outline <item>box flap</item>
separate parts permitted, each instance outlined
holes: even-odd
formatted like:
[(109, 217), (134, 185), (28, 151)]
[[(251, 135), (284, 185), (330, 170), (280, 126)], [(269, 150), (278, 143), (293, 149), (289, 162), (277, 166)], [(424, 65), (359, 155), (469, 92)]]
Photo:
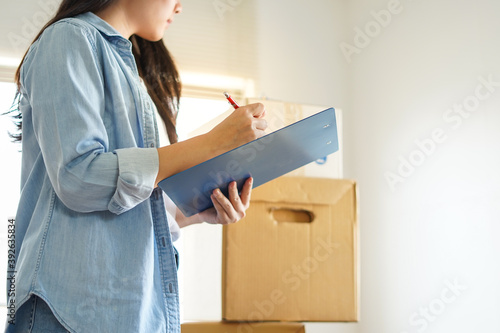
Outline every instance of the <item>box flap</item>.
[[(281, 177), (252, 190), (252, 201), (280, 202), (293, 203), (310, 203), (330, 205), (334, 204), (343, 197), (347, 192), (352, 190), (355, 181), (343, 179), (330, 179), (303, 177)], [(306, 182), (308, 187), (312, 186), (316, 189), (314, 192), (303, 190)]]

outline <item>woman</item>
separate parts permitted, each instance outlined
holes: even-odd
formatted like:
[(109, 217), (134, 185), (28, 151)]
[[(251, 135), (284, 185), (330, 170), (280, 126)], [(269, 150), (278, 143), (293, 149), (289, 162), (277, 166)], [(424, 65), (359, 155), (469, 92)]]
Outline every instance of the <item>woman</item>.
[[(26, 54), (16, 75), (19, 89), (19, 109), (22, 115), (22, 163), (21, 196), (16, 221), (16, 258), (15, 323), (7, 324), (7, 332), (180, 332), (176, 250), (173, 246), (168, 224), (173, 218), (166, 211), (162, 193), (155, 185), (163, 179), (263, 135), (266, 125), (263, 106), (258, 104), (241, 107), (209, 133), (176, 144), (175, 120), (180, 91), (178, 75), (172, 60), (161, 39), (165, 31), (182, 8), (178, 0), (63, 0), (55, 16), (42, 30)], [(244, 216), (250, 200), (252, 179), (247, 179), (240, 196), (234, 182), (230, 184), (227, 198), (217, 189), (211, 197), (215, 207), (188, 219), (177, 213), (178, 223), (183, 226), (203, 221), (224, 224), (236, 222)], [(172, 145), (159, 147), (155, 111), (160, 113)]]

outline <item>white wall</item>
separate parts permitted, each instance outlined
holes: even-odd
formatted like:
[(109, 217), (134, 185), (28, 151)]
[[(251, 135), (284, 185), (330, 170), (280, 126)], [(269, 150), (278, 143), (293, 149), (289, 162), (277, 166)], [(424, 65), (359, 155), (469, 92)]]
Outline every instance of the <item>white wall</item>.
[(342, 35), (347, 22), (345, 18), (347, 11), (346, 1), (318, 0), (313, 1), (301, 0), (275, 0), (271, 1), (257, 0), (258, 4), (257, 27), (258, 34), (259, 80), (256, 84), (260, 89), (257, 96), (306, 104), (329, 105), (342, 109), (347, 102), (348, 90), (346, 83), (347, 67), (342, 55), (338, 50), (338, 44), (342, 39)]
[[(346, 176), (358, 180), (361, 196), (361, 320), (358, 332), (500, 332), (500, 310), (498, 281), (500, 277), (499, 244), (496, 239), (500, 231), (500, 212), (494, 203), (500, 200), (499, 177), (500, 158), (498, 149), (500, 117), (500, 45), (498, 41), (500, 3), (496, 1), (402, 0), (390, 23), (378, 32), (373, 28), (371, 42), (352, 57), (349, 67), (349, 104), (344, 113)], [(372, 10), (377, 12), (388, 7), (389, 0), (349, 1), (350, 22), (346, 42), (354, 45), (355, 27), (365, 29), (373, 24)], [(471, 111), (460, 117), (448, 109), (465, 103)], [(497, 82), (490, 92), (483, 87), (479, 77)], [(401, 176), (392, 187), (386, 178), (388, 172)], [(416, 166), (402, 166), (401, 157), (412, 161)], [(437, 129), (439, 143), (429, 143)], [(416, 141), (426, 142), (425, 149), (419, 148)], [(477, 105), (476, 93), (482, 98)], [(449, 283), (460, 286), (450, 289)], [(363, 47), (362, 37), (357, 44)]]
[[(500, 82), (500, 44), (498, 40), (500, 3), (494, 0), (459, 1), (445, 0), (400, 0), (399, 6), (392, 6), (391, 21), (379, 30), (371, 30), (370, 43), (358, 36), (354, 29), (378, 29), (371, 11), (379, 12), (393, 3), (389, 0), (232, 0), (235, 9), (227, 12), (221, 21), (210, 4), (206, 6), (206, 15), (217, 17), (212, 21), (230, 26), (249, 9), (258, 29), (244, 45), (256, 48), (257, 62), (255, 72), (257, 96), (309, 104), (331, 105), (344, 111), (345, 177), (358, 180), (360, 193), (361, 267), (361, 321), (357, 324), (307, 324), (307, 333), (335, 333), (500, 332), (500, 291), (497, 282), (500, 278), (499, 243), (496, 239), (499, 233), (500, 211), (494, 204), (500, 200), (499, 177), (500, 155), (496, 145), (500, 138), (499, 126), (500, 86), (494, 85), (491, 93), (482, 86), (478, 77)], [(477, 106), (470, 104), (471, 114), (460, 118), (449, 110), (455, 104), (474, 103), (476, 91), (482, 99)], [(359, 46), (348, 62), (341, 50), (341, 42)], [(36, 8), (23, 14), (28, 20), (43, 7), (37, 2)], [(434, 132), (440, 134), (434, 148), (428, 143)], [(425, 144), (428, 155), (420, 152), (415, 140)], [(8, 29), (20, 33), (29, 28), (24, 20), (19, 29)], [(401, 159), (411, 159), (417, 166), (401, 165)], [(386, 178), (388, 172), (399, 181), (391, 185)], [(185, 17), (193, 1), (185, 1)], [(15, 54), (1, 51), (4, 57)], [(235, 59), (231, 66), (241, 66)]]
[[(495, 240), (500, 230), (500, 212), (493, 203), (500, 200), (499, 179), (500, 154), (495, 144), (500, 141), (499, 126), (500, 84), (487, 87), (480, 78), (500, 83), (500, 47), (498, 40), (500, 4), (496, 1), (408, 0), (395, 1), (383, 0), (320, 1), (310, 2), (297, 0), (264, 2), (259, 5), (260, 79), (258, 85), (262, 94), (271, 98), (308, 103), (318, 102), (342, 108), (344, 112), (345, 176), (358, 180), (360, 192), (361, 262), (361, 320), (359, 324), (324, 324), (308, 325), (308, 331), (321, 332), (489, 332), (500, 332), (500, 291), (497, 282), (500, 277), (499, 246)], [(346, 58), (341, 49), (342, 41), (357, 47), (356, 53)], [(370, 29), (369, 41), (357, 35), (355, 28)], [(465, 105), (462, 117), (453, 109), (455, 104)], [(402, 165), (401, 159), (411, 160), (416, 166)], [(371, 11), (375, 11), (382, 24), (377, 24)], [(379, 11), (391, 9), (390, 18)], [(438, 141), (431, 145), (429, 138)]]
[[(306, 104), (329, 105), (343, 110), (347, 106), (348, 100), (347, 72), (348, 68), (342, 54), (338, 49), (346, 25), (347, 1), (319, 0), (312, 1), (300, 0), (276, 0), (270, 1), (258, 0), (257, 15), (259, 79), (256, 84), (258, 88), (257, 96), (272, 99)], [(328, 332), (345, 333), (356, 333), (358, 324), (354, 323), (306, 323), (306, 333), (324, 333)]]

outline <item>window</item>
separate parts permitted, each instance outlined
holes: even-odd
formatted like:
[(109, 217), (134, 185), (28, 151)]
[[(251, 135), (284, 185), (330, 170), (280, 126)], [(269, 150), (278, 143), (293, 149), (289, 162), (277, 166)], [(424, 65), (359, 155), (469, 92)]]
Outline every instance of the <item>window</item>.
[(220, 96), (220, 100), (188, 97), (182, 97), (180, 103), (180, 109), (178, 117), (177, 132), (178, 130), (179, 140), (184, 140), (189, 138), (191, 133), (204, 125), (213, 119), (221, 115), (230, 108), (230, 107), (221, 92)]

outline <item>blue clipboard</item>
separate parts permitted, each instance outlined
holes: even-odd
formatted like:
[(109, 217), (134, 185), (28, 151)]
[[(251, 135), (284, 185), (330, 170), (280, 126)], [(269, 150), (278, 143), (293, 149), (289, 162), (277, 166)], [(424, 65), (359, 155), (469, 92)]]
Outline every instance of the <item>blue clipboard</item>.
[(335, 112), (334, 108), (329, 108), (232, 150), (165, 179), (158, 184), (161, 189), (164, 190), (185, 216), (191, 216), (214, 206), (209, 195), (218, 187), (226, 197), (228, 194), (227, 186), (230, 182), (236, 181), (240, 191), (246, 179), (251, 176), (254, 180), (253, 184), (254, 188), (305, 165), (335, 152), (339, 149)]

